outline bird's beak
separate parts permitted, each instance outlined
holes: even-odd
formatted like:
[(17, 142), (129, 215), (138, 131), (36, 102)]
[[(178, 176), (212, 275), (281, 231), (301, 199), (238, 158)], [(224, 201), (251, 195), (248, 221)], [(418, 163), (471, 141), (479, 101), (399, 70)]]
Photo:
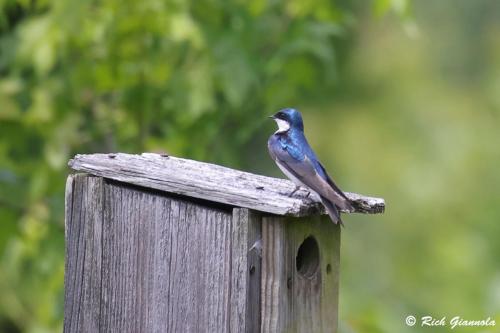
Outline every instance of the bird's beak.
[(268, 118), (275, 119), (275, 116), (273, 115), (269, 116), (268, 117)]

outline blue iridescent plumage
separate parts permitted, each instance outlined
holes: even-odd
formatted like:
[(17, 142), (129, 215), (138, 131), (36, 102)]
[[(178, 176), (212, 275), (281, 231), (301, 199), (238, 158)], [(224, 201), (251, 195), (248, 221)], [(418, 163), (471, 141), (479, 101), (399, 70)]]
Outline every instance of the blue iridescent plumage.
[(293, 193), (301, 186), (306, 188), (318, 194), (330, 217), (334, 223), (342, 222), (340, 218), (339, 209), (350, 212), (354, 210), (349, 200), (330, 178), (312, 150), (307, 141), (304, 134), (304, 128), (301, 113), (294, 109), (289, 108), (281, 110), (271, 117), (278, 123), (279, 129), (268, 139), (268, 148), (271, 156), (278, 166), (297, 186)]

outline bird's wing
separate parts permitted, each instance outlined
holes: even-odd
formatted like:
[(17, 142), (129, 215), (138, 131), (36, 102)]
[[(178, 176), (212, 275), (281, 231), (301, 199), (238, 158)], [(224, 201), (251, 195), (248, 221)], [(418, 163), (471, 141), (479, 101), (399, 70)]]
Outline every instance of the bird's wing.
[(326, 178), (326, 180), (331, 187), (339, 194), (345, 199), (349, 207), (347, 209), (351, 212), (355, 211), (354, 210), (354, 208), (347, 197), (343, 192), (334, 182), (329, 176), (322, 164), (318, 161), (318, 164)]
[(305, 155), (303, 160), (297, 160), (291, 156), (286, 149), (272, 149), (272, 157), (304, 184), (311, 188), (315, 192), (322, 197), (332, 202), (337, 206), (342, 209), (350, 211), (352, 210), (352, 206), (350, 205), (349, 201), (341, 191), (336, 186), (334, 187), (326, 180), (321, 177), (316, 171), (312, 161)]
[(270, 155), (274, 162), (275, 160), (276, 162), (276, 155), (274, 151), (275, 150), (273, 146), (275, 144), (276, 140), (274, 137), (274, 136), (275, 135), (271, 136), (268, 142), (268, 151)]

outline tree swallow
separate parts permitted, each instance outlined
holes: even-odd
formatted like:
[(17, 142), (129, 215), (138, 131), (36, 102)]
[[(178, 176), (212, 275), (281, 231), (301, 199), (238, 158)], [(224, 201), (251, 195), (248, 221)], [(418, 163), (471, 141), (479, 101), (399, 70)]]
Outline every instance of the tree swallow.
[(354, 208), (347, 197), (336, 185), (328, 175), (305, 138), (303, 122), (300, 112), (292, 108), (286, 108), (269, 117), (276, 121), (279, 129), (268, 139), (268, 149), (272, 158), (285, 175), (296, 184), (296, 188), (290, 193), (290, 197), (301, 187), (309, 189), (320, 197), (322, 203), (325, 207), (332, 221), (336, 224), (338, 223), (343, 224), (340, 216), (339, 209), (350, 212), (354, 212)]

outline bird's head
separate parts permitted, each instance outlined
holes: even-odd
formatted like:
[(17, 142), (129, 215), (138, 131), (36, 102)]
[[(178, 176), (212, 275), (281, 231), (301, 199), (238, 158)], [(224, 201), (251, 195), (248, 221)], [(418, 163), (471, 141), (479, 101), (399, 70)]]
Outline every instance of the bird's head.
[(291, 128), (296, 129), (302, 131), (304, 130), (302, 118), (300, 112), (295, 109), (291, 108), (287, 108), (279, 111), (270, 117), (275, 120), (278, 126), (276, 133), (282, 133), (287, 131)]

